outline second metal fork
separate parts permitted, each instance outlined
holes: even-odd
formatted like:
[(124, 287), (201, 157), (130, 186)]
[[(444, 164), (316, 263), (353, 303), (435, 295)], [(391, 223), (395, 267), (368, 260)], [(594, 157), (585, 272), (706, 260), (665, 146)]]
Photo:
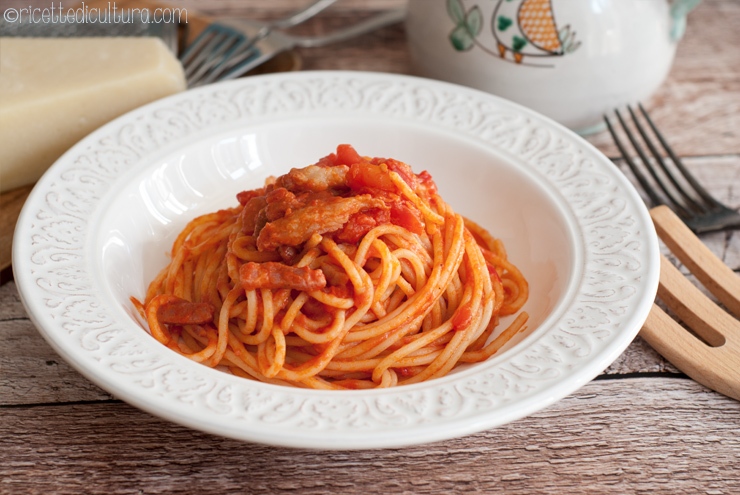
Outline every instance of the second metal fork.
[(217, 21), (210, 24), (185, 50), (180, 57), (190, 87), (198, 82), (220, 65), (226, 62), (236, 54), (240, 54), (244, 60), (256, 52), (256, 44), (268, 35), (275, 29), (285, 29), (298, 25), (315, 16), (336, 2), (336, 0), (314, 0), (311, 4), (285, 18), (265, 23), (255, 23), (251, 25), (249, 34), (242, 28), (236, 28)]
[[(693, 232), (699, 234), (723, 230), (740, 229), (740, 213), (726, 206), (711, 196), (686, 168), (660, 133), (642, 105), (638, 106), (642, 118), (647, 124), (655, 138), (651, 138), (637, 114), (631, 107), (627, 108), (634, 126), (653, 157), (652, 161), (619, 111), (615, 109), (615, 115), (622, 129), (638, 155), (643, 166), (659, 189), (655, 188), (630, 154), (620, 138), (609, 118), (605, 116), (606, 123), (616, 145), (640, 185), (655, 206), (665, 204), (675, 211)], [(664, 158), (654, 142), (656, 138), (668, 157)], [(669, 157), (672, 164), (666, 162)]]

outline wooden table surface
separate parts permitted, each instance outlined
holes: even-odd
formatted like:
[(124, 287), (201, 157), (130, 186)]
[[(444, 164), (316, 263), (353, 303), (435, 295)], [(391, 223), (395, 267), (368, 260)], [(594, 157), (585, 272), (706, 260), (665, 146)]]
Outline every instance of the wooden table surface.
[[(186, 429), (141, 412), (93, 385), (62, 361), (38, 334), (21, 305), (14, 282), (6, 274), (0, 294), (0, 494), (50, 493), (147, 493), (220, 494), (224, 493), (285, 494), (360, 493), (449, 494), (453, 493), (572, 494), (585, 493), (740, 494), (740, 403), (704, 388), (676, 370), (639, 338), (604, 373), (575, 393), (544, 410), (510, 424), (467, 437), (409, 448), (368, 451), (330, 452), (276, 448), (225, 439)], [(692, 14), (668, 79), (647, 107), (687, 164), (713, 193), (734, 208), (740, 207), (740, 3), (736, 0), (705, 0)], [(304, 69), (343, 69), (411, 73), (404, 31), (400, 25), (336, 46), (301, 51)], [(277, 17), (304, 3), (300, 0), (191, 0), (171, 3), (212, 15), (229, 14), (265, 19)], [(362, 18), (375, 11), (404, 3), (400, 0), (344, 0), (297, 31), (317, 34)], [(704, 236), (705, 243), (738, 273), (740, 269), (740, 231)], [(617, 155), (607, 135), (591, 136), (590, 140), (611, 158)]]

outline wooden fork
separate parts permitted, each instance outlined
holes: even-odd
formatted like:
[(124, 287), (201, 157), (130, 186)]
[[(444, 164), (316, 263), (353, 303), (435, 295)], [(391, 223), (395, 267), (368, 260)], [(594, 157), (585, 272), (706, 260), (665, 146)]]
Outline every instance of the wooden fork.
[[(658, 296), (700, 339), (680, 325), (658, 306), (654, 304), (640, 335), (665, 358), (697, 382), (725, 395), (740, 400), (740, 322), (717, 305), (696, 287), (665, 257), (661, 257), (661, 266)], [(712, 253), (691, 231), (681, 219), (667, 206), (657, 206), (650, 211), (658, 235), (668, 248), (689, 270), (735, 317), (740, 318), (740, 277)]]

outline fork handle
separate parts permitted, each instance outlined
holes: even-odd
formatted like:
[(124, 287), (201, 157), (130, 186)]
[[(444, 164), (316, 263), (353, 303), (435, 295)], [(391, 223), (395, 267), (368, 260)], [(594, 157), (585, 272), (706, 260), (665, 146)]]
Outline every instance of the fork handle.
[(400, 22), (405, 18), (406, 12), (404, 8), (399, 8), (383, 12), (366, 20), (344, 29), (339, 30), (324, 36), (308, 37), (303, 37), (297, 36), (293, 38), (295, 46), (307, 48), (319, 47), (345, 40), (379, 29), (386, 26)]
[[(717, 354), (717, 349), (705, 345), (680, 325), (658, 306), (654, 304), (640, 332), (640, 336), (644, 338), (656, 351), (697, 382), (732, 398), (740, 401), (740, 372), (731, 359)], [(736, 345), (730, 352), (739, 352)]]
[(304, 9), (298, 11), (286, 18), (277, 20), (271, 23), (270, 24), (270, 28), (281, 29), (286, 29), (302, 23), (318, 14), (336, 2), (338, 0), (317, 0)]
[(704, 286), (711, 293), (734, 315), (740, 319), (740, 277), (719, 259), (701, 242), (669, 207), (663, 205), (651, 209), (650, 213), (658, 234), (665, 244)]

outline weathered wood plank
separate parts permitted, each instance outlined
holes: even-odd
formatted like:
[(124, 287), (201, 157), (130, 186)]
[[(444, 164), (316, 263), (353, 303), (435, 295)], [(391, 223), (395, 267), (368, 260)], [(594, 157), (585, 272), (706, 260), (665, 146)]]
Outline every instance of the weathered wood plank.
[(0, 492), (9, 494), (146, 493), (222, 493), (237, 490), (253, 494), (268, 494), (482, 493), (536, 494), (647, 493), (737, 493), (740, 488), (740, 437), (736, 435), (740, 417), (740, 403), (710, 392), (689, 380), (664, 377), (594, 381), (573, 395), (526, 419), (469, 437), (410, 448), (373, 451), (329, 452), (275, 448), (214, 437), (174, 425), (120, 403), (4, 408), (0, 417), (0, 442), (7, 461), (0, 465)]

